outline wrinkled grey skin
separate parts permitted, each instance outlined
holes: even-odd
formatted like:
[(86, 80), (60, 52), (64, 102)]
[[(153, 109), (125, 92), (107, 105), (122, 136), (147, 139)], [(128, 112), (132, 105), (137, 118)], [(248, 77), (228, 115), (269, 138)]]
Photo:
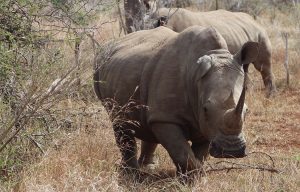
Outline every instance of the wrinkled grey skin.
[[(161, 144), (168, 152), (179, 172), (185, 173), (190, 170), (201, 169), (202, 163), (209, 153), (216, 158), (227, 157), (244, 157), (246, 144), (243, 134), (243, 126), (246, 112), (245, 97), (243, 65), (248, 64), (257, 58), (259, 44), (252, 42), (245, 43), (237, 54), (231, 55), (223, 38), (215, 29), (195, 26), (178, 33), (164, 27), (132, 33), (120, 39), (115, 45), (109, 60), (99, 67), (94, 73), (94, 88), (97, 95), (109, 112), (114, 106), (110, 103), (106, 103), (107, 99), (113, 99), (121, 106), (128, 105), (128, 101), (135, 101), (137, 106), (143, 105), (148, 107), (130, 107), (125, 113), (121, 113), (122, 117), (127, 119), (125, 123), (113, 124), (116, 140), (121, 152), (123, 165), (129, 168), (137, 169), (142, 165), (148, 165), (153, 163), (153, 154), (157, 144)], [(137, 161), (137, 151), (135, 138), (142, 139), (141, 155)], [(129, 121), (139, 122), (138, 126), (127, 122)], [(98, 64), (103, 61), (98, 60)]]
[(224, 10), (219, 10), (204, 12), (193, 12), (182, 8), (176, 9), (160, 8), (154, 13), (152, 17), (157, 19), (155, 26), (165, 26), (177, 32), (180, 32), (191, 26), (197, 25), (207, 27), (213, 26), (224, 38), (228, 46), (228, 50), (233, 54), (235, 54), (245, 42), (250, 41), (259, 42), (259, 54), (257, 60), (253, 63), (255, 67), (261, 74), (266, 90), (266, 96), (268, 97), (277, 91), (272, 71), (271, 58), (272, 47), (268, 36), (264, 28), (257, 23), (250, 15), (240, 12), (231, 12)]

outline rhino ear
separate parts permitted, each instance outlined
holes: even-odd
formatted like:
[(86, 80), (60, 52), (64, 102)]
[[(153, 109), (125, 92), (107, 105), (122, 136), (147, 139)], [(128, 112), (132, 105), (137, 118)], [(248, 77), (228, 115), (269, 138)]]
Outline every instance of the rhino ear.
[(259, 51), (259, 43), (255, 42), (248, 41), (250, 42), (246, 42), (238, 52), (234, 55), (234, 59), (241, 65), (248, 64), (254, 62), (257, 58)]
[(212, 65), (212, 58), (210, 56), (206, 55), (205, 55), (201, 57), (200, 57), (197, 62), (198, 66), (198, 69), (200, 77), (202, 77), (208, 72)]

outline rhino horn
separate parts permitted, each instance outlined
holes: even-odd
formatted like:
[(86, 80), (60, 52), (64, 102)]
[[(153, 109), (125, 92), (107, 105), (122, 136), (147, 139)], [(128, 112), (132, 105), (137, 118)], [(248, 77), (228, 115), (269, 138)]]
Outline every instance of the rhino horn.
[[(235, 113), (239, 119), (240, 117), (241, 119), (242, 115), (243, 109), (245, 101), (245, 97), (247, 88), (248, 70), (249, 64), (245, 64), (244, 66), (243, 64), (244, 73), (244, 77), (243, 88), (237, 105), (235, 109)], [(239, 121), (241, 120), (240, 118)]]
[(235, 104), (234, 100), (233, 91), (231, 91), (229, 96), (225, 101), (224, 103), (225, 107), (232, 106), (236, 105)]
[(240, 117), (242, 116), (243, 106), (244, 106), (246, 89), (245, 85), (243, 85), (243, 87), (242, 92), (237, 105), (235, 109), (235, 114), (238, 116), (236, 117)]
[[(225, 117), (224, 118), (225, 122), (230, 129), (228, 130), (223, 130), (229, 134), (234, 134), (238, 132), (242, 129), (242, 125), (243, 121), (242, 120), (243, 114), (243, 110), (245, 102), (247, 86), (247, 75), (248, 65), (244, 65), (244, 70), (245, 74), (244, 78), (243, 89), (241, 95), (237, 104), (235, 108), (230, 109), (225, 113)], [(225, 105), (231, 105), (233, 102), (234, 104), (233, 92), (231, 92), (229, 96), (225, 101)]]

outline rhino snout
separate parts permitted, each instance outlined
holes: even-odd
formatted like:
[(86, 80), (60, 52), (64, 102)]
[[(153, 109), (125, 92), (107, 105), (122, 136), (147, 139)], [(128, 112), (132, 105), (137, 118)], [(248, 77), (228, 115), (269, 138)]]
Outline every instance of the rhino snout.
[(242, 158), (246, 156), (247, 156), (246, 148), (246, 144), (245, 140), (243, 136), (221, 136), (212, 141), (211, 144), (209, 151), (210, 155), (216, 158)]

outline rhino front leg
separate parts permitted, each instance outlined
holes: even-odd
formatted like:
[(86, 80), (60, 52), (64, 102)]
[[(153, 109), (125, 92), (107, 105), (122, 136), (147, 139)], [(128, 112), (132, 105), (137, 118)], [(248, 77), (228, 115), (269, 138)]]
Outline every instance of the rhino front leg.
[(202, 142), (192, 142), (192, 146), (191, 147), (194, 153), (196, 158), (201, 162), (203, 163), (206, 159), (208, 157), (209, 151), (209, 146), (210, 142), (209, 141), (206, 141)]
[(122, 157), (122, 165), (124, 168), (128, 168), (133, 170), (133, 171), (139, 168), (139, 166), (137, 160), (137, 147), (133, 132), (129, 127), (131, 126), (121, 126), (123, 127), (118, 126), (114, 126), (114, 132), (117, 144), (120, 150)]
[(182, 130), (179, 126), (174, 124), (160, 123), (156, 123), (152, 125), (152, 130), (154, 134), (158, 140), (167, 151), (172, 159), (177, 169), (177, 172), (185, 174), (188, 171), (200, 168), (201, 167), (201, 163), (196, 159), (192, 150), (182, 131)]
[(157, 146), (157, 144), (156, 143), (152, 143), (144, 141), (142, 141), (141, 144), (141, 154), (138, 161), (139, 163), (139, 165), (147, 166), (148, 165), (153, 165), (155, 164), (154, 159), (154, 153)]

